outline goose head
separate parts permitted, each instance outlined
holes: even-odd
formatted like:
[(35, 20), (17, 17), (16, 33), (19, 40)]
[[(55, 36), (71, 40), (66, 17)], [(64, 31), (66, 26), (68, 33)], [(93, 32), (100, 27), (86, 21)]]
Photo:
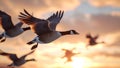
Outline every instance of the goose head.
[(79, 33), (75, 30), (70, 30), (70, 34), (73, 34), (78, 35)]
[(34, 59), (30, 59), (26, 60), (26, 62), (31, 61), (36, 61), (36, 59), (32, 58)]
[(31, 59), (31, 61), (36, 61), (36, 59)]
[(90, 34), (88, 34), (87, 33), (86, 38), (92, 38)]

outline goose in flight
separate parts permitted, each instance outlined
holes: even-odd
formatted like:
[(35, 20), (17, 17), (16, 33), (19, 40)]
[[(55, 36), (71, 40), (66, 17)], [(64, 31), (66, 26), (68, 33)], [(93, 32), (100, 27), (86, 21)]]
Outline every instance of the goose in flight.
[(90, 39), (89, 40), (88, 44), (89, 43), (87, 46), (87, 48), (89, 44), (89, 46), (93, 46), (100, 43), (105, 43), (103, 42), (97, 42), (96, 40), (98, 39), (99, 35), (97, 35), (93, 37), (92, 38), (91, 34), (87, 34), (86, 37), (86, 38)]
[(26, 59), (28, 60), (25, 59), (26, 57), (34, 52), (34, 50), (24, 55), (19, 58), (18, 58), (16, 54), (8, 53), (4, 52), (4, 51), (0, 50), (1, 51), (0, 54), (0, 55), (5, 56), (6, 56), (13, 62), (7, 66), (11, 67), (20, 66), (26, 63), (27, 62), (32, 61), (36, 61), (36, 60), (32, 58), (33, 59)]
[(21, 22), (20, 22), (15, 25), (13, 23), (11, 19), (11, 16), (6, 13), (5, 12), (0, 10), (0, 24), (4, 30), (5, 31), (1, 34), (0, 35), (0, 39), (1, 41), (0, 42), (3, 42), (7, 39), (5, 38), (10, 38), (15, 37), (19, 35), (25, 31), (28, 30), (30, 30), (30, 27), (28, 27), (22, 28), (23, 23)]
[(36, 44), (30, 49), (34, 49), (38, 46), (38, 43), (45, 43), (49, 43), (57, 39), (62, 36), (67, 35), (75, 35), (80, 34), (78, 32), (74, 30), (62, 31), (56, 31), (56, 27), (57, 25), (60, 21), (63, 16), (64, 12), (65, 11), (58, 11), (52, 15), (47, 19), (41, 19), (34, 17), (30, 14), (24, 9), (24, 13), (22, 12), (20, 12), (19, 19), (24, 23), (30, 25), (31, 29), (32, 30), (34, 30), (32, 31), (38, 35), (33, 39), (33, 40), (28, 42), (27, 44), (32, 45), (30, 44), (37, 43), (37, 44)]
[(65, 55), (61, 58), (65, 58), (66, 56), (67, 60), (66, 62), (71, 62), (72, 60), (72, 56), (79, 54), (81, 53), (73, 53), (73, 50), (75, 49), (70, 50), (66, 49), (61, 49), (66, 52), (65, 53)]

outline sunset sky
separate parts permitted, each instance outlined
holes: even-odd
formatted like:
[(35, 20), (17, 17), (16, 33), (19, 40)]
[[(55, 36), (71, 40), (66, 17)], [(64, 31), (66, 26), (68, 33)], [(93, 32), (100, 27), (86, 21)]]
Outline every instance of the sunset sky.
[[(31, 62), (27, 63), (20, 67), (19, 68), (69, 68), (84, 68), (95, 67), (104, 68), (102, 67), (111, 68), (120, 67), (120, 0), (18, 0), (0, 0), (0, 10), (4, 11), (10, 15), (11, 15), (13, 23), (15, 24), (20, 21), (19, 20), (18, 18), (19, 12), (23, 12), (23, 9), (29, 10), (27, 11), (32, 14), (33, 12), (33, 16), (38, 17), (36, 18), (46, 19), (55, 12), (60, 10), (64, 10), (65, 12), (63, 17), (60, 23), (58, 24), (57, 29), (59, 31), (63, 31), (73, 29), (79, 32), (81, 34), (79, 35), (65, 36), (61, 37), (53, 42), (48, 44), (39, 44), (39, 45), (34, 54), (33, 54), (26, 58), (34, 58), (38, 61), (34, 62)], [(10, 38), (5, 41), (4, 43), (0, 43), (0, 49), (6, 52), (12, 53), (16, 53), (19, 56), (29, 52), (31, 47), (26, 44), (29, 41), (33, 39), (36, 35), (31, 31), (27, 31), (22, 34), (14, 38)], [(77, 48), (74, 52), (80, 52), (80, 54), (73, 57), (73, 62), (64, 64), (64, 63), (66, 59), (59, 58), (64, 55), (64, 51), (61, 50), (62, 48), (67, 49)], [(92, 34), (92, 36), (99, 35), (99, 39), (96, 41), (100, 42), (104, 40), (105, 44), (99, 44), (95, 46), (91, 47), (88, 48), (88, 51), (85, 47), (88, 43), (88, 41), (85, 36), (88, 32)], [(0, 68), (5, 67), (11, 62), (7, 57), (1, 56), (0, 57)], [(0, 29), (0, 34), (4, 31), (1, 27)], [(25, 27), (29, 25), (27, 25), (22, 26)]]

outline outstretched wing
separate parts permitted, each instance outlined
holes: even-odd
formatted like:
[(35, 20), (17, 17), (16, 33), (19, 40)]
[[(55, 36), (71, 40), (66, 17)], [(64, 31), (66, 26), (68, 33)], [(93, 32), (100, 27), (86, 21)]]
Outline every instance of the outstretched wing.
[(94, 40), (98, 39), (99, 35), (96, 35), (94, 38)]
[(19, 15), (19, 19), (24, 23), (32, 26), (31, 28), (33, 31), (34, 32), (38, 35), (45, 34), (43, 33), (48, 33), (50, 30), (48, 25), (48, 21), (46, 20), (41, 19), (34, 17), (30, 14), (24, 9), (24, 13), (20, 12), (21, 15)]
[(15, 61), (19, 59), (16, 54), (10, 54), (9, 57), (12, 61)]
[(36, 22), (42, 20), (35, 17), (32, 17), (34, 16), (29, 13), (24, 9), (24, 13), (22, 12), (20, 12), (19, 18), (22, 22), (23, 23), (30, 25), (36, 23)]
[(6, 31), (14, 27), (14, 24), (12, 23), (11, 16), (4, 12), (0, 10), (1, 23), (0, 23), (3, 29)]
[(9, 53), (3, 52), (1, 49), (0, 55), (6, 56), (9, 57), (10, 60), (14, 61), (18, 60), (18, 56), (17, 58), (16, 54)]
[(47, 19), (50, 23), (49, 25), (52, 30), (55, 30), (57, 25), (60, 21), (63, 16), (64, 12), (65, 11), (58, 11), (55, 13)]

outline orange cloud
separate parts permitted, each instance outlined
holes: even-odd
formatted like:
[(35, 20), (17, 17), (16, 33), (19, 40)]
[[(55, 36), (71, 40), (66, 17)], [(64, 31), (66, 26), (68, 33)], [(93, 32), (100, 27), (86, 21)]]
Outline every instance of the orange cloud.
[(36, 0), (32, 1), (34, 0), (27, 1), (21, 0), (23, 1), (10, 0), (6, 1), (1, 1), (2, 5), (1, 3), (0, 6), (3, 8), (0, 10), (8, 10), (7, 12), (11, 12), (9, 10), (13, 10), (12, 11), (12, 13), (15, 14), (20, 14), (18, 13), (24, 9), (31, 10), (31, 12), (36, 12), (33, 14), (38, 15), (45, 13), (49, 11), (50, 13), (50, 11), (63, 10), (72, 10), (76, 8), (78, 5), (79, 7), (80, 1), (78, 0), (58, 0), (60, 1), (52, 0)]
[(119, 12), (115, 11), (114, 11), (110, 13), (112, 14), (110, 15), (115, 16), (120, 16), (120, 12), (118, 11)]
[(120, 7), (120, 0), (89, 0), (90, 4), (94, 6), (101, 7), (107, 6)]

